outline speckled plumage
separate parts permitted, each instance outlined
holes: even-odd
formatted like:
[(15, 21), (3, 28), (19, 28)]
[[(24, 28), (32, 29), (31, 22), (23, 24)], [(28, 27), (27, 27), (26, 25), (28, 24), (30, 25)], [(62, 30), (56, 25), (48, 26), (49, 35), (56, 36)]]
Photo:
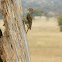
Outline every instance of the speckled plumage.
[(33, 11), (30, 9), (28, 9), (23, 16), (23, 21), (26, 25), (28, 29), (27, 28), (27, 32), (30, 28), (31, 31), (32, 23), (32, 17)]

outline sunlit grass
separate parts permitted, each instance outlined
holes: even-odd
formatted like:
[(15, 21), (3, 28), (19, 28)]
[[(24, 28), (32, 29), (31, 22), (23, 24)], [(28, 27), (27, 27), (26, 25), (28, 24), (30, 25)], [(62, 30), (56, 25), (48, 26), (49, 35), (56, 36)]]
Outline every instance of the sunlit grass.
[[(32, 62), (62, 62), (62, 32), (59, 31), (59, 28), (57, 24), (57, 20), (56, 23), (54, 23), (55, 25), (53, 26), (53, 23), (52, 24), (51, 23), (50, 24), (47, 22), (47, 25), (45, 21), (44, 22), (38, 22), (37, 21), (35, 23), (33, 23), (34, 25), (33, 25), (32, 30), (28, 32), (27, 36), (28, 36), (29, 49), (30, 48), (30, 55), (31, 55), (31, 60)], [(52, 21), (52, 19), (49, 20)], [(39, 24), (40, 26), (38, 26)], [(40, 23), (38, 24), (38, 23)], [(55, 22), (55, 21), (54, 22)], [(43, 24), (44, 24), (44, 25)], [(47, 26), (48, 25), (48, 26)]]

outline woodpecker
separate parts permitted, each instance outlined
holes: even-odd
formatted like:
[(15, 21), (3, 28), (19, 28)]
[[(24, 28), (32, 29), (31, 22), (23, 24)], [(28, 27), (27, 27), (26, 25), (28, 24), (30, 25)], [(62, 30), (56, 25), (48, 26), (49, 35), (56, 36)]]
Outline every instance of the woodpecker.
[(32, 16), (34, 12), (34, 9), (30, 8), (28, 8), (26, 12), (23, 16), (23, 21), (26, 25), (27, 27), (27, 29), (26, 34), (30, 28), (31, 31), (32, 23)]

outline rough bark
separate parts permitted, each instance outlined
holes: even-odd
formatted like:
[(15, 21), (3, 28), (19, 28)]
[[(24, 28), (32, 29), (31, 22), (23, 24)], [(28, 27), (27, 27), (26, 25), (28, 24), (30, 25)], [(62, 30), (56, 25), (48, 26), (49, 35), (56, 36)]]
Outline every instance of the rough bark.
[(0, 0), (0, 8), (3, 18), (6, 29), (4, 35), (1, 39), (1, 43), (2, 47), (1, 49), (2, 51), (2, 48), (4, 53), (0, 55), (1, 59), (2, 57), (3, 62), (30, 62), (30, 58), (28, 48), (27, 44), (28, 46), (27, 41), (27, 39), (25, 30), (23, 26), (22, 17), (21, 3), (21, 1), (19, 0)]

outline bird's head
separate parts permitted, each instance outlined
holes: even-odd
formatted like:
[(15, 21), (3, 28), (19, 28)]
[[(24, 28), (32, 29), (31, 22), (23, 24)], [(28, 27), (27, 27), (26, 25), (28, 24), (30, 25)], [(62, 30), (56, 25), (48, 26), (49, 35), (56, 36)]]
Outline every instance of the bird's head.
[(28, 10), (32, 15), (34, 13), (34, 9), (32, 8), (28, 8)]

